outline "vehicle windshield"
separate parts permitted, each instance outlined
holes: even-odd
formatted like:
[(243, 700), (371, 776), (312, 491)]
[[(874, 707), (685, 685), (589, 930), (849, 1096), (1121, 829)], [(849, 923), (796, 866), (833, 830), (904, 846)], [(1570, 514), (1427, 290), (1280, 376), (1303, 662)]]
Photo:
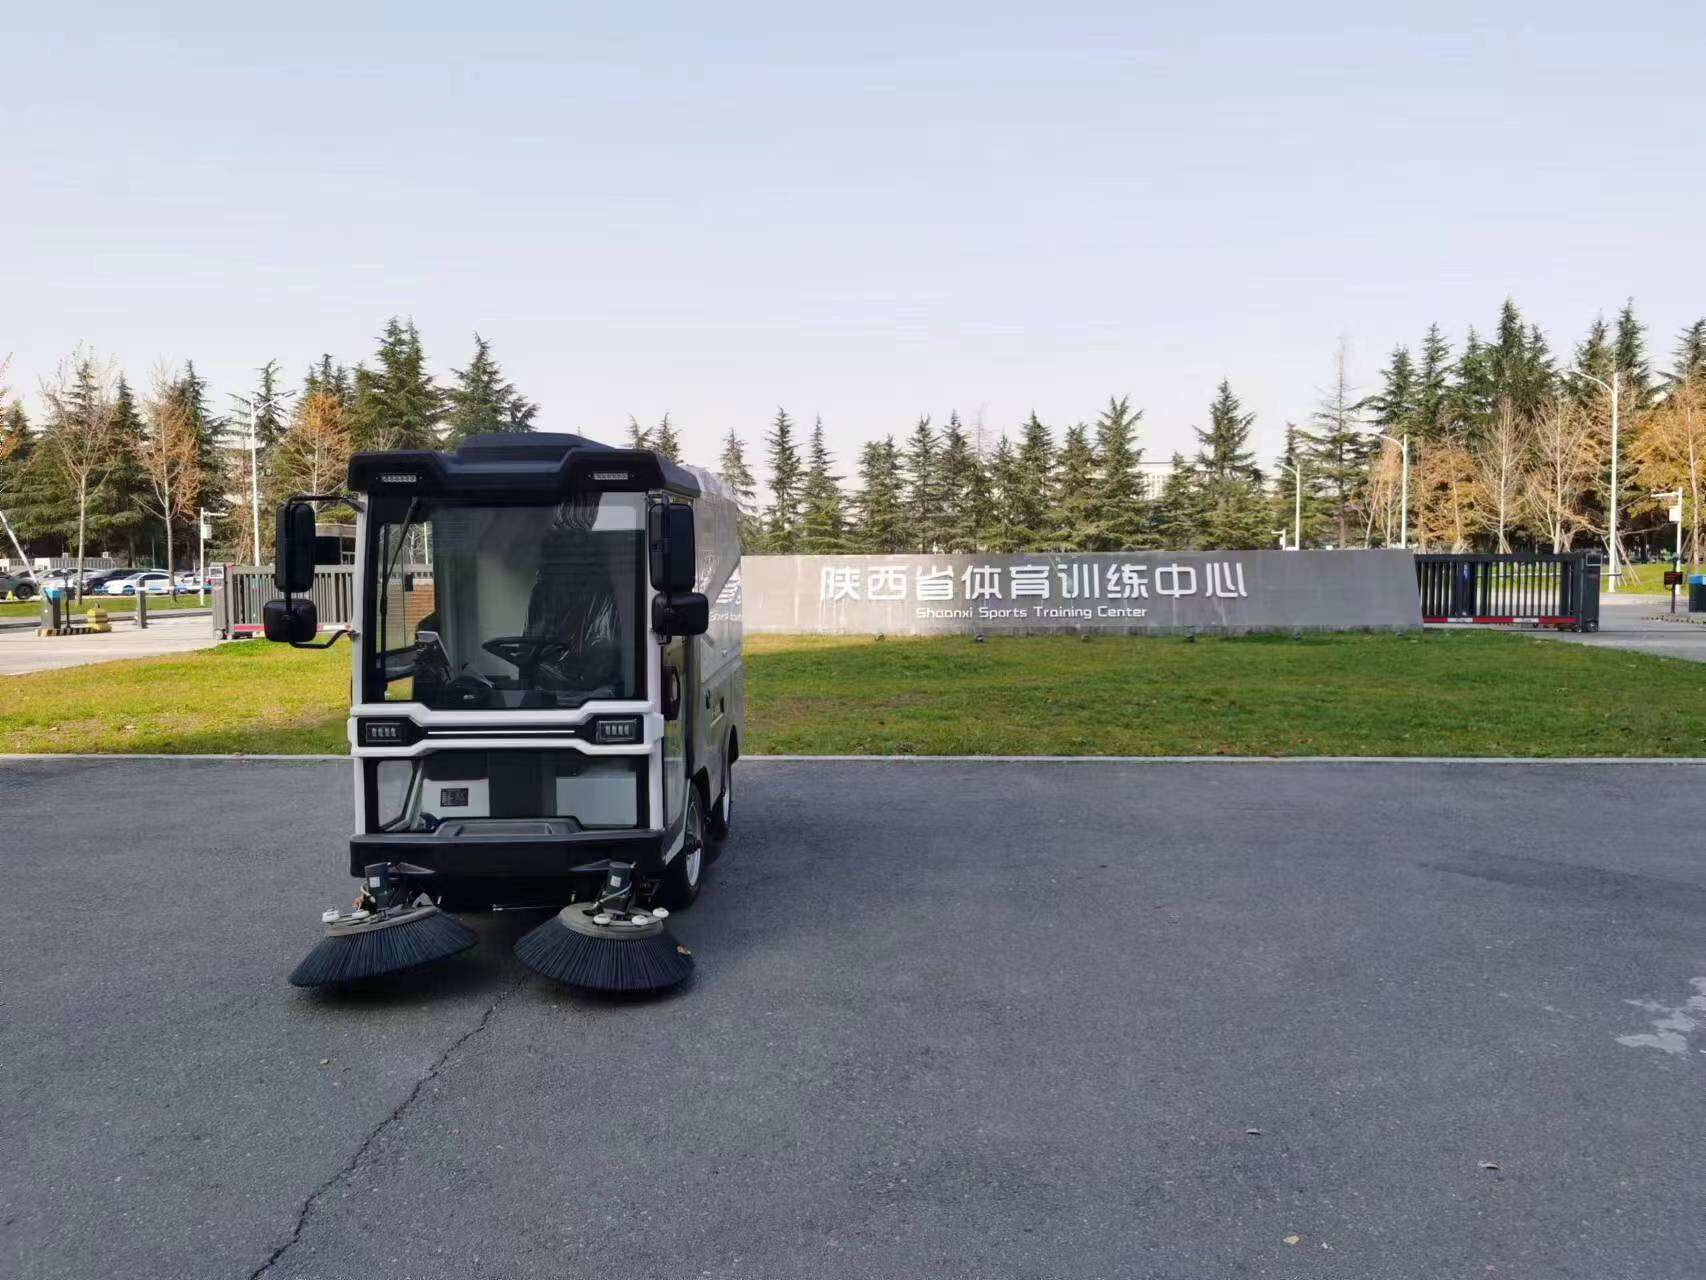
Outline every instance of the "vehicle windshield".
[(421, 498), (385, 510), (370, 539), (367, 663), (367, 699), (417, 701), (436, 709), (568, 708), (595, 700), (641, 697), (644, 496), (638, 494), (582, 494), (552, 505), (502, 506), (439, 503)]

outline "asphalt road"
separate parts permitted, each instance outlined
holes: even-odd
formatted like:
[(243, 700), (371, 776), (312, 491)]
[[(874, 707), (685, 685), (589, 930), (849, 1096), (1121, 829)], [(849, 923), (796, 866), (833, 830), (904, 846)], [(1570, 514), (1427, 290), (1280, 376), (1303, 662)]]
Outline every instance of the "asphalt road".
[(958, 1277), (1585, 1277), (1699, 1277), (1706, 1268), (1700, 1150), (1706, 1126), (1706, 875), (1697, 828), (1706, 767), (1690, 765), (743, 763), (734, 843), (678, 932), (701, 962), (693, 986), (664, 1001), (626, 1006), (571, 995), (524, 974), (506, 948), (537, 916), (482, 917), (484, 947), (385, 994), (321, 998), (292, 991), (283, 977), (316, 937), (318, 909), (349, 896), (341, 869), (349, 785), (344, 763), (1, 763), (0, 1274), (10, 1277)]

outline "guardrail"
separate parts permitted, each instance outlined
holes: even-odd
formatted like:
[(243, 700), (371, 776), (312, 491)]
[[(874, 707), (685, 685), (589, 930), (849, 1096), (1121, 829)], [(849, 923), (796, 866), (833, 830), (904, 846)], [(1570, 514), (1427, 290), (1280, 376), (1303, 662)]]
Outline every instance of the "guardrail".
[[(214, 588), (212, 599), (212, 624), (215, 634), (227, 639), (260, 634), (263, 628), (262, 611), (267, 601), (278, 597), (271, 567), (225, 565), (223, 582)], [(354, 566), (321, 566), (316, 569), (314, 584), (308, 595), (315, 605), (321, 630), (340, 629), (350, 625), (354, 616)]]
[(1562, 553), (1470, 554), (1419, 554), (1414, 556), (1423, 622), (1557, 627), (1580, 631), (1599, 630), (1600, 563), (1596, 552)]

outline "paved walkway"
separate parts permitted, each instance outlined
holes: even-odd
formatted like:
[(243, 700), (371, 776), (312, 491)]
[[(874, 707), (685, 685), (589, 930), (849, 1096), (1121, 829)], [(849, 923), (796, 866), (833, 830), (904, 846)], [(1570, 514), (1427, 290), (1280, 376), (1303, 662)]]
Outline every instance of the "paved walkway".
[[(1669, 596), (1602, 596), (1600, 630), (1596, 633), (1541, 631), (1534, 633), (1546, 638), (1591, 646), (1616, 648), (1697, 662), (1706, 662), (1706, 621), (1688, 621), (1685, 601), (1679, 601), (1677, 615), (1669, 615)], [(1706, 620), (1706, 615), (1693, 615), (1699, 619)]]
[(186, 618), (153, 616), (147, 629), (138, 629), (132, 621), (115, 619), (111, 633), (60, 637), (41, 637), (29, 630), (0, 630), (0, 677), (121, 659), (185, 652), (210, 647), (217, 643), (207, 615)]

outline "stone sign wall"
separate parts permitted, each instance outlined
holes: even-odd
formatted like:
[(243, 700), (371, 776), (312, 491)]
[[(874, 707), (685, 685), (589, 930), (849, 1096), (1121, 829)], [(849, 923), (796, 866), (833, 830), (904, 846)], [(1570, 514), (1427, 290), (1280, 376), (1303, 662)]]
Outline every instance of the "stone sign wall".
[(1420, 627), (1418, 589), (1410, 551), (1281, 551), (821, 556), (746, 556), (742, 565), (743, 621), (746, 632), (857, 634), (1032, 633), (1044, 632), (1221, 633), (1305, 630), (1405, 630)]

